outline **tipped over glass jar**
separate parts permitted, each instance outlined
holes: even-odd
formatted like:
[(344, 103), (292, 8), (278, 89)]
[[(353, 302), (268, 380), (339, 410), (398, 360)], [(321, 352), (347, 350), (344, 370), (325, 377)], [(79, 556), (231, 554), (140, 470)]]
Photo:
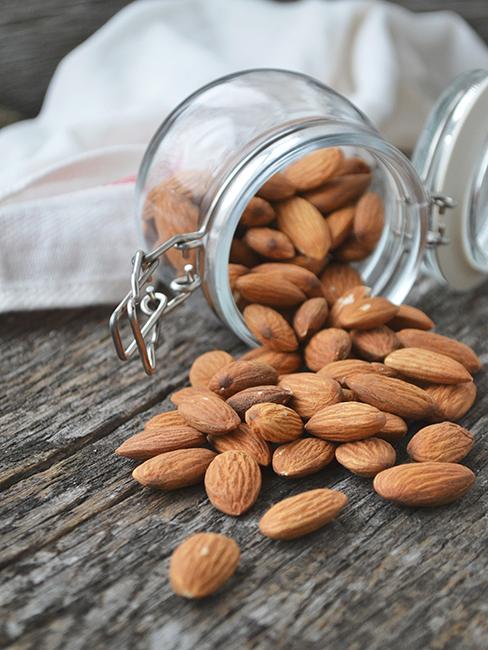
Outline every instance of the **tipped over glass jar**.
[[(161, 125), (147, 148), (138, 176), (136, 197), (143, 244), (134, 256), (130, 290), (111, 317), (111, 329), (118, 356), (125, 361), (138, 351), (147, 373), (153, 373), (160, 319), (201, 286), (209, 303), (220, 319), (251, 347), (258, 343), (243, 316), (242, 308), (247, 302), (236, 287), (238, 269), (229, 277), (229, 264), (254, 267), (264, 264), (299, 264), (320, 277), (331, 264), (351, 264), (374, 295), (380, 294), (397, 305), (404, 300), (415, 281), (422, 263), (440, 280), (459, 290), (468, 290), (482, 283), (488, 272), (488, 72), (474, 71), (457, 78), (436, 104), (421, 135), (411, 162), (395, 147), (384, 140), (365, 115), (341, 95), (309, 77), (285, 70), (257, 69), (230, 75), (201, 88), (178, 106)], [(354, 212), (361, 202), (373, 202), (381, 213), (381, 228), (365, 236), (355, 222)], [(133, 336), (128, 346), (123, 343), (120, 322), (127, 315)], [(163, 290), (155, 287), (156, 280), (166, 284)], [(303, 225), (316, 222), (315, 232)]]

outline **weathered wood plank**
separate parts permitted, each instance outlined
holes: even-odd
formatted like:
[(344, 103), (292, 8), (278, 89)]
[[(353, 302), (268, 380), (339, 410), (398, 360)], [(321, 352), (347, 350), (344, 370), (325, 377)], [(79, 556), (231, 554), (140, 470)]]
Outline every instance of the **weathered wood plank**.
[[(381, 501), (371, 490), (370, 483), (334, 466), (306, 480), (288, 482), (267, 472), (262, 495), (252, 512), (237, 521), (213, 510), (199, 486), (168, 495), (143, 489), (130, 481), (132, 462), (113, 457), (113, 448), (168, 402), (160, 403), (172, 385), (181, 385), (193, 355), (217, 345), (233, 351), (240, 346), (197, 301), (167, 320), (166, 363), (157, 376), (146, 381), (137, 364), (118, 365), (106, 336), (106, 310), (13, 316), (3, 323), (3, 374), (8, 392), (3, 398), (9, 409), (1, 428), (6, 437), (6, 466), (13, 464), (10, 488), (4, 492), (0, 512), (0, 530), (3, 543), (0, 597), (1, 645), (14, 644), (16, 648), (80, 648), (93, 647), (189, 649), (194, 647), (279, 648), (345, 648), (484, 648), (488, 625), (483, 604), (486, 600), (488, 451), (487, 437), (488, 377), (483, 371), (477, 381), (481, 397), (463, 423), (474, 431), (478, 443), (465, 461), (477, 474), (477, 485), (461, 503), (431, 511), (405, 510)], [(171, 594), (166, 577), (168, 557), (178, 542), (197, 529), (229, 533), (241, 544), (242, 562), (237, 574), (221, 593), (202, 603), (188, 603)], [(347, 493), (351, 503), (335, 523), (304, 540), (281, 544), (264, 539), (257, 530), (257, 519), (271, 503), (284, 496), (321, 485), (338, 487)], [(488, 285), (464, 296), (433, 288), (418, 303), (436, 318), (441, 332), (458, 336), (475, 347), (487, 362), (485, 321), (488, 310)], [(29, 465), (29, 449), (41, 463)]]

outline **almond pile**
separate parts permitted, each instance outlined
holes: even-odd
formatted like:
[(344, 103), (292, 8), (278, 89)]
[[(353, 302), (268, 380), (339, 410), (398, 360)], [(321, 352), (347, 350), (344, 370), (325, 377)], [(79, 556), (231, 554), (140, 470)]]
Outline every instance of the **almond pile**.
[[(473, 405), (477, 394), (473, 376), (482, 366), (472, 349), (458, 341), (431, 331), (435, 324), (419, 308), (394, 304), (381, 296), (372, 296), (352, 263), (371, 254), (382, 235), (384, 221), (382, 197), (368, 189), (372, 171), (360, 158), (345, 158), (339, 148), (316, 151), (268, 180), (244, 211), (230, 254), (229, 279), (235, 300), (249, 329), (261, 345), (236, 359), (223, 350), (214, 350), (197, 357), (190, 370), (190, 386), (171, 395), (176, 410), (154, 416), (141, 431), (124, 442), (115, 453), (142, 462), (133, 470), (133, 478), (144, 486), (169, 490), (202, 483), (212, 506), (230, 516), (239, 516), (250, 510), (259, 498), (263, 471), (272, 471), (289, 481), (321, 471), (335, 461), (359, 477), (373, 478), (373, 488), (382, 498), (408, 506), (439, 506), (461, 498), (474, 483), (474, 473), (460, 463), (473, 447), (473, 435), (457, 423)], [(175, 593), (188, 598), (201, 598), (214, 592), (237, 570), (240, 550), (232, 539), (212, 533), (200, 533), (185, 540), (172, 555), (169, 578)], [(324, 488), (304, 491), (273, 505), (259, 520), (259, 532), (272, 539), (285, 540), (300, 537), (323, 527), (340, 513), (349, 499), (340, 491)], [(396, 443), (407, 435), (410, 424), (422, 423), (406, 447), (410, 462), (397, 465)]]

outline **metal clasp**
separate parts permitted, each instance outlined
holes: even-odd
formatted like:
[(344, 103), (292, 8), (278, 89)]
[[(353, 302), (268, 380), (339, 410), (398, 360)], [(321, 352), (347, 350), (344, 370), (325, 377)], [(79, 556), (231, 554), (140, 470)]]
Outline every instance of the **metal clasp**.
[[(199, 270), (189, 263), (184, 266), (184, 275), (173, 280), (170, 285), (172, 296), (156, 290), (152, 284), (152, 277), (158, 266), (161, 258), (169, 249), (174, 248), (181, 250), (183, 256), (188, 255), (188, 250), (200, 246), (202, 242), (202, 233), (196, 232), (174, 236), (146, 255), (141, 249), (136, 252), (132, 260), (131, 289), (112, 314), (110, 320), (110, 330), (118, 358), (127, 362), (138, 350), (145, 372), (149, 375), (154, 373), (156, 365), (156, 352), (160, 331), (160, 321), (164, 314), (168, 313), (188, 298), (195, 289), (201, 285)], [(127, 346), (123, 344), (120, 323), (124, 316), (128, 318), (133, 338)]]
[(446, 233), (445, 212), (457, 206), (453, 198), (440, 194), (431, 194), (431, 208), (429, 230), (427, 237), (427, 246), (433, 248), (438, 246), (450, 244), (450, 240)]

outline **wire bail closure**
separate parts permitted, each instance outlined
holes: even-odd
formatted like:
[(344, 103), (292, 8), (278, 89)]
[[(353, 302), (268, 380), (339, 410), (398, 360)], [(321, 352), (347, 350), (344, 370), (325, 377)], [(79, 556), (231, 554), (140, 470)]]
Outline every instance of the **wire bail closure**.
[[(187, 299), (202, 282), (197, 269), (190, 262), (184, 266), (184, 275), (176, 278), (170, 283), (171, 295), (156, 290), (152, 283), (152, 277), (158, 266), (161, 258), (169, 249), (176, 248), (182, 252), (183, 257), (187, 257), (190, 249), (199, 247), (202, 242), (202, 232), (197, 232), (173, 236), (148, 254), (141, 250), (137, 250), (132, 260), (131, 289), (111, 315), (109, 326), (114, 345), (119, 359), (126, 362), (138, 351), (146, 374), (151, 375), (156, 371), (156, 350), (159, 338), (161, 318)], [(120, 322), (126, 315), (132, 332), (132, 339), (126, 348), (122, 340)]]

